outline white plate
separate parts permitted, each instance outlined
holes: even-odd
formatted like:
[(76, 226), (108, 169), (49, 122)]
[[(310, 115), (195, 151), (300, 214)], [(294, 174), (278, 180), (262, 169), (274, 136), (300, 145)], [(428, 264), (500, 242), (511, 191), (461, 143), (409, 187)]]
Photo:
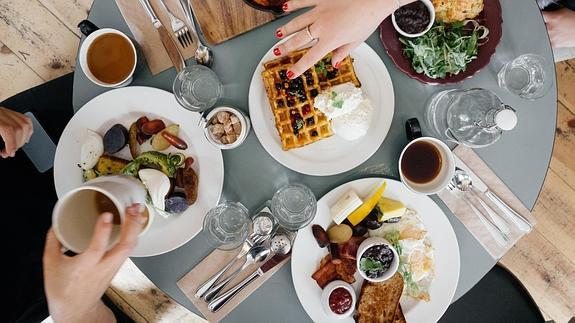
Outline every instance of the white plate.
[[(429, 197), (411, 192), (399, 181), (385, 179), (387, 186), (383, 196), (402, 201), (407, 207), (417, 211), (426, 228), (434, 250), (435, 264), (435, 277), (430, 286), (430, 302), (419, 302), (407, 297), (402, 297), (401, 304), (407, 322), (436, 322), (443, 314), (450, 304), (456, 289), (459, 277), (460, 261), (459, 249), (456, 237), (450, 222), (442, 211)], [(322, 290), (311, 277), (318, 267), (320, 261), (327, 253), (326, 249), (319, 248), (312, 234), (311, 225), (318, 224), (327, 229), (332, 221), (329, 209), (338, 199), (350, 189), (354, 189), (362, 198), (368, 196), (375, 186), (381, 183), (383, 179), (379, 178), (366, 178), (346, 183), (334, 189), (322, 197), (318, 202), (317, 214), (312, 223), (299, 231), (295, 241), (291, 261), (292, 277), (295, 289), (301, 304), (314, 322), (329, 322), (330, 318), (324, 312), (320, 300)], [(354, 285), (358, 295), (363, 280), (358, 272), (355, 276), (357, 281)], [(349, 317), (340, 322), (354, 322), (353, 318)]]
[[(165, 152), (180, 152), (195, 159), (194, 166), (199, 178), (198, 200), (181, 215), (168, 218), (156, 215), (150, 229), (140, 237), (139, 243), (131, 256), (151, 256), (168, 252), (182, 245), (191, 239), (202, 229), (203, 219), (208, 210), (217, 205), (222, 191), (224, 174), (222, 153), (206, 140), (202, 130), (198, 125), (200, 114), (187, 111), (178, 104), (172, 93), (149, 87), (128, 87), (107, 92), (96, 97), (83, 106), (73, 117), (64, 130), (57, 147), (54, 165), (54, 177), (56, 192), (59, 197), (68, 191), (82, 184), (82, 173), (78, 166), (83, 136), (88, 128), (102, 135), (113, 125), (117, 123), (123, 124), (127, 128), (143, 114), (150, 119), (157, 118), (164, 120), (167, 124), (176, 123), (180, 124), (180, 135), (188, 144), (189, 148), (185, 151), (180, 151), (172, 147)], [(128, 146), (114, 156), (131, 159)]]
[(274, 116), (271, 110), (261, 76), (263, 69), (263, 63), (275, 58), (272, 52), (276, 45), (265, 54), (256, 69), (251, 81), (249, 93), (249, 106), (250, 116), (254, 130), (261, 144), (272, 157), (285, 166), (293, 170), (304, 174), (320, 176), (334, 175), (345, 172), (361, 164), (374, 154), (383, 142), (391, 125), (394, 112), (394, 92), (392, 82), (385, 65), (375, 51), (365, 43), (363, 43), (350, 54), (354, 61), (353, 65), (366, 97), (370, 100), (374, 108), (374, 112), (369, 131), (364, 137), (354, 141), (346, 141), (335, 134), (329, 138), (324, 139), (304, 147), (284, 151), (275, 125)]

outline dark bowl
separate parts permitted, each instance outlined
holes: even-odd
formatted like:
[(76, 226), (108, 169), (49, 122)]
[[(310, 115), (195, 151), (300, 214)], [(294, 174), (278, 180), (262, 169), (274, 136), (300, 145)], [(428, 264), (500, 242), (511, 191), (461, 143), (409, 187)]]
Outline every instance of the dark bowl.
[(422, 82), (428, 84), (450, 84), (460, 82), (472, 76), (488, 64), (492, 56), (495, 52), (502, 35), (502, 19), (501, 6), (499, 0), (484, 0), (484, 11), (475, 19), (485, 26), (489, 29), (488, 42), (478, 48), (478, 54), (476, 59), (470, 62), (465, 70), (456, 75), (451, 75), (441, 79), (433, 79), (428, 77), (422, 73), (418, 73), (412, 68), (410, 60), (403, 54), (403, 46), (399, 40), (398, 33), (394, 28), (391, 21), (391, 16), (384, 20), (380, 26), (380, 38), (387, 53), (397, 68), (409, 76)]
[(271, 13), (275, 15), (282, 15), (284, 12), (282, 8), (283, 2), (286, 2), (284, 1), (269, 1), (272, 2), (279, 2), (279, 4), (275, 5), (264, 5), (257, 2), (253, 0), (243, 0), (246, 4), (255, 9)]

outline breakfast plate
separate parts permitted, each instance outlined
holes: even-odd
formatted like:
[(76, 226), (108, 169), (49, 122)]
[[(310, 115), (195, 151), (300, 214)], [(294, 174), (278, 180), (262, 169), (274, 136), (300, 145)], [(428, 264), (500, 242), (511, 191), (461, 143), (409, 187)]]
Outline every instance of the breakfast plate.
[[(300, 302), (307, 313), (314, 322), (328, 322), (333, 320), (325, 311), (321, 301), (322, 290), (311, 276), (317, 271), (321, 260), (329, 252), (318, 246), (311, 229), (312, 225), (317, 224), (324, 228), (328, 228), (333, 221), (329, 209), (350, 190), (354, 190), (360, 197), (367, 197), (374, 188), (385, 181), (387, 186), (384, 192), (383, 197), (402, 201), (408, 209), (415, 210), (424, 227), (433, 248), (434, 266), (434, 276), (428, 288), (429, 301), (420, 301), (407, 295), (405, 290), (400, 300), (400, 304), (407, 322), (436, 322), (443, 314), (451, 302), (458, 283), (460, 264), (460, 254), (457, 240), (451, 224), (440, 208), (427, 196), (414, 193), (408, 189), (400, 181), (378, 178), (365, 178), (346, 183), (330, 191), (318, 201), (317, 213), (312, 223), (299, 231), (294, 243), (291, 261), (291, 271), (295, 290)], [(356, 281), (353, 286), (359, 299), (363, 279), (358, 270), (354, 276)], [(349, 316), (340, 320), (344, 322), (354, 322), (353, 317)]]
[(373, 110), (371, 121), (366, 135), (357, 140), (349, 141), (335, 135), (300, 148), (283, 150), (281, 141), (276, 128), (274, 118), (262, 79), (263, 63), (274, 59), (273, 49), (277, 44), (264, 55), (255, 71), (251, 81), (249, 93), (249, 106), (250, 116), (254, 130), (258, 139), (266, 151), (281, 164), (293, 170), (307, 175), (324, 176), (333, 175), (345, 172), (361, 164), (374, 154), (383, 142), (390, 128), (394, 111), (394, 92), (392, 82), (386, 66), (374, 50), (365, 43), (363, 43), (350, 53), (356, 74), (366, 98), (370, 100)]
[(465, 69), (457, 74), (451, 74), (443, 78), (431, 78), (422, 73), (417, 73), (413, 67), (410, 61), (404, 54), (404, 46), (400, 41), (398, 34), (392, 23), (391, 17), (389, 17), (380, 24), (380, 39), (387, 53), (397, 68), (410, 77), (426, 84), (450, 84), (460, 82), (472, 76), (488, 64), (496, 49), (502, 36), (502, 14), (500, 0), (483, 0), (484, 4), (483, 10), (475, 19), (489, 30), (485, 43), (478, 47), (477, 58), (468, 63)]
[[(72, 118), (64, 130), (57, 146), (54, 165), (54, 181), (57, 194), (60, 198), (67, 192), (83, 184), (82, 172), (79, 163), (82, 148), (88, 129), (103, 135), (112, 125), (121, 124), (127, 128), (137, 119), (142, 116), (161, 119), (168, 123), (176, 123), (180, 125), (180, 137), (189, 144), (186, 150), (176, 150), (173, 146), (165, 151), (169, 153), (179, 153), (193, 157), (195, 161), (193, 165), (199, 179), (197, 200), (181, 214), (165, 217), (156, 214), (148, 231), (141, 236), (132, 256), (141, 257), (158, 255), (175, 249), (192, 239), (202, 228), (204, 215), (218, 203), (223, 187), (224, 169), (221, 151), (208, 142), (203, 133), (203, 129), (198, 126), (200, 115), (183, 109), (177, 102), (171, 93), (156, 88), (144, 87), (129, 87), (109, 91), (96, 97), (84, 105)], [(130, 153), (127, 146), (113, 156), (131, 160)]]

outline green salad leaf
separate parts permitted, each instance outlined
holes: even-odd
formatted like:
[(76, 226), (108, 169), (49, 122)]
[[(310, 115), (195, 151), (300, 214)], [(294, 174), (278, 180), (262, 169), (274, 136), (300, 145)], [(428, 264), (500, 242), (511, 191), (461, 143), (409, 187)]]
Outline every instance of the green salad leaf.
[(383, 265), (379, 260), (375, 260), (371, 258), (367, 257), (360, 259), (360, 269), (364, 272), (366, 272), (374, 270), (383, 270)]
[(447, 25), (441, 22), (436, 22), (434, 26), (425, 34), (416, 38), (412, 38), (400, 37), (400, 41), (404, 46), (404, 54), (410, 59), (412, 66), (417, 73), (422, 73), (433, 79), (442, 78), (451, 75), (456, 75), (463, 71), (465, 71), (468, 63), (477, 58), (478, 48), (481, 40), (487, 41), (487, 37), (489, 30), (474, 20), (467, 20)]

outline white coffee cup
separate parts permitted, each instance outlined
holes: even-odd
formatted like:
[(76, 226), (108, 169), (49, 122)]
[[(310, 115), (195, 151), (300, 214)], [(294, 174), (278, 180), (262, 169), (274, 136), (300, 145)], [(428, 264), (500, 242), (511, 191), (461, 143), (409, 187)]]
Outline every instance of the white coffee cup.
[[(399, 159), (399, 170), (401, 181), (411, 190), (417, 193), (429, 195), (435, 194), (447, 187), (453, 176), (455, 171), (455, 160), (451, 151), (447, 145), (438, 139), (431, 137), (420, 137), (409, 142), (403, 150)], [(431, 181), (423, 183), (417, 183), (410, 180), (404, 175), (402, 168), (402, 160), (407, 149), (412, 145), (421, 141), (425, 141), (433, 145), (438, 151), (441, 157), (440, 171)]]
[[(91, 240), (97, 220), (101, 213), (97, 205), (96, 198), (104, 196), (112, 202), (117, 212), (120, 224), (115, 224), (109, 240), (108, 249), (112, 247), (119, 239), (121, 225), (124, 221), (126, 208), (135, 203), (146, 206), (146, 189), (140, 181), (130, 176), (122, 175), (116, 175), (97, 178), (87, 182), (80, 186), (68, 192), (58, 200), (53, 210), (52, 221), (55, 234), (64, 247), (77, 253), (85, 251)], [(148, 221), (140, 235), (144, 233), (151, 225), (154, 213), (148, 209)], [(116, 223), (118, 219), (114, 219)]]
[[(78, 55), (78, 61), (83, 72), (89, 80), (98, 85), (103, 87), (116, 88), (127, 86), (132, 82), (135, 69), (137, 65), (137, 52), (133, 42), (127, 35), (115, 29), (109, 28), (101, 28), (103, 29), (90, 30), (80, 48)], [(130, 73), (122, 80), (116, 83), (107, 83), (103, 82), (94, 76), (88, 65), (88, 52), (94, 41), (104, 34), (116, 34), (121, 36), (127, 40), (133, 50), (134, 62)], [(86, 32), (83, 29), (82, 32)]]

